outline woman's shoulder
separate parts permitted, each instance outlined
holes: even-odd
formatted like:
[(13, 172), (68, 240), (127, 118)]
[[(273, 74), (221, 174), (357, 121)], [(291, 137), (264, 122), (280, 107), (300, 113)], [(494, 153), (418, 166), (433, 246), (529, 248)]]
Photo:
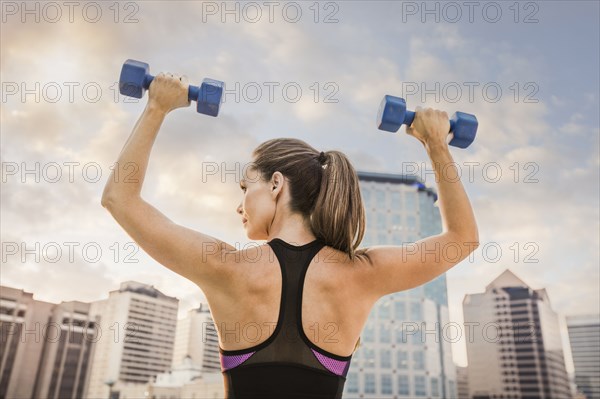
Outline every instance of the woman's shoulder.
[(360, 247), (355, 250), (351, 257), (350, 253), (341, 250), (333, 247), (334, 246), (325, 245), (324, 248), (325, 249), (322, 253), (324, 257), (326, 257), (336, 263), (338, 263), (355, 268), (360, 267), (365, 264), (367, 260), (366, 253), (369, 248)]
[(250, 243), (250, 244), (239, 246), (225, 254), (223, 262), (229, 270), (237, 274), (246, 270), (252, 270), (263, 265), (269, 261), (269, 259), (273, 259), (274, 255), (270, 247), (267, 243), (262, 244), (254, 243)]

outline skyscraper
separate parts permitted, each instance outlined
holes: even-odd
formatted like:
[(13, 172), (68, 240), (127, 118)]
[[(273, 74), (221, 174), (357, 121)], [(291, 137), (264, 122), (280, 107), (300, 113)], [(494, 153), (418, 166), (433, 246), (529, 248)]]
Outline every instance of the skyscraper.
[(1, 285), (0, 290), (0, 398), (33, 397), (35, 383), (44, 347), (44, 335), (47, 331), (48, 322), (54, 303), (33, 300), (33, 293)]
[(587, 399), (600, 399), (600, 315), (597, 314), (593, 315), (566, 316), (567, 326), (573, 359), (575, 372), (575, 381), (578, 391), (584, 394)]
[(0, 290), (0, 398), (82, 398), (89, 376), (89, 363), (95, 344), (96, 323), (89, 315), (90, 305), (82, 302), (73, 301), (56, 304), (33, 299), (33, 294), (22, 290), (3, 286)]
[(56, 305), (52, 310), (52, 314), (48, 324), (47, 334), (44, 340), (44, 347), (43, 356), (40, 363), (40, 371), (36, 380), (34, 397), (51, 399), (82, 398), (88, 381), (90, 361), (97, 337), (96, 320), (90, 317), (90, 304), (77, 301), (69, 301)]
[(107, 398), (111, 391), (118, 392), (120, 386), (131, 384), (145, 384), (153, 380), (155, 376), (170, 369), (173, 356), (173, 349), (178, 308), (178, 299), (164, 294), (152, 286), (132, 281), (122, 282), (119, 289), (110, 292), (108, 299), (92, 303), (91, 313), (100, 317), (100, 337), (97, 341), (93, 359), (89, 386), (86, 397), (91, 398)]
[(568, 378), (566, 370), (557, 315), (551, 308), (549, 299), (545, 289), (532, 289), (508, 269), (485, 287), (484, 293), (466, 295), (463, 301), (463, 307), (467, 347), (469, 394), (470, 398), (533, 398), (538, 399), (571, 397)]
[[(361, 345), (354, 354), (344, 391), (344, 398), (456, 397), (456, 372), (452, 359), (450, 343), (441, 335), (442, 326), (449, 322), (445, 274), (432, 281), (414, 289), (388, 295), (380, 299), (371, 312), (361, 338)], [(439, 210), (434, 204), (438, 195), (416, 176), (359, 172), (361, 194), (365, 204), (367, 227), (361, 247), (376, 245), (403, 245), (442, 232)]]

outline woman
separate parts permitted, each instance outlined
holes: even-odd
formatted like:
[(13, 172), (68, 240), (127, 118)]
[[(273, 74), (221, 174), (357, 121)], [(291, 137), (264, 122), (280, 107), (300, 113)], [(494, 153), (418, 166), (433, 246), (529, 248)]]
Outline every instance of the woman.
[[(110, 177), (104, 191), (102, 204), (135, 241), (158, 262), (198, 285), (206, 296), (218, 331), (222, 368), (227, 398), (340, 398), (352, 356), (371, 308), (381, 296), (419, 286), (437, 277), (468, 256), (478, 245), (478, 231), (470, 203), (460, 181), (446, 142), (449, 125), (447, 113), (428, 109), (419, 112), (407, 133), (423, 142), (435, 169), (443, 232), (406, 246), (376, 246), (358, 249), (365, 230), (365, 216), (356, 172), (344, 154), (337, 151), (320, 152), (298, 139), (272, 139), (258, 146), (253, 153), (253, 161), (240, 184), (244, 196), (237, 209), (249, 238), (255, 240), (268, 240), (265, 244), (241, 251), (215, 238), (175, 224), (140, 196), (151, 148), (164, 118), (171, 110), (189, 105), (186, 79), (160, 73), (150, 85), (148, 103), (118, 159), (118, 167), (124, 169), (129, 162), (137, 166), (137, 181), (125, 183)], [(449, 260), (443, 257), (445, 245), (461, 249), (460, 256)]]

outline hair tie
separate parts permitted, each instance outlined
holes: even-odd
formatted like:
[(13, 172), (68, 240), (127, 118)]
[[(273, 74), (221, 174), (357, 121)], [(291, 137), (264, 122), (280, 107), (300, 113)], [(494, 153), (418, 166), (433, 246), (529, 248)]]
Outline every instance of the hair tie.
[(322, 166), (327, 160), (327, 157), (323, 151), (321, 151), (319, 156), (318, 159), (318, 160)]

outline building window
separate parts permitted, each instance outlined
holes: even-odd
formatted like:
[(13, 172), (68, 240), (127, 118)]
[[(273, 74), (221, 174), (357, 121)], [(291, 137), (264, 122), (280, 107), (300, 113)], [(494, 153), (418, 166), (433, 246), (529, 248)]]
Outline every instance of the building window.
[(410, 393), (409, 379), (407, 375), (399, 375), (398, 378), (398, 393), (401, 395), (409, 395)]
[(386, 323), (381, 323), (380, 326), (380, 342), (386, 343), (390, 343), (391, 341), (391, 329), (390, 324)]
[(382, 320), (389, 320), (390, 318), (390, 311), (392, 303), (392, 301), (387, 298), (378, 306), (379, 310), (379, 319)]
[(388, 236), (387, 231), (379, 231), (378, 235), (377, 236), (377, 244), (380, 245), (384, 245), (388, 244)]
[(406, 319), (406, 305), (404, 301), (396, 301), (394, 304), (394, 318), (397, 320), (402, 321)]
[(376, 207), (381, 210), (385, 211), (387, 210), (386, 197), (386, 192), (382, 190), (376, 190), (375, 193), (376, 203)]
[(391, 206), (392, 210), (400, 210), (402, 205), (402, 199), (401, 192), (396, 191), (392, 191), (391, 194)]
[(397, 368), (400, 369), (408, 369), (408, 352), (403, 350), (401, 350), (397, 352)]
[(402, 218), (400, 214), (393, 213), (391, 217), (392, 229), (395, 230), (402, 230)]
[(415, 376), (414, 380), (415, 386), (415, 395), (418, 396), (427, 396), (425, 378), (424, 376)]
[(424, 370), (425, 368), (425, 363), (424, 352), (420, 351), (415, 351), (414, 353), (413, 351), (413, 356), (414, 366), (415, 370)]
[(410, 305), (410, 320), (415, 322), (423, 320), (423, 314), (421, 302), (411, 302)]
[(381, 393), (384, 394), (392, 394), (392, 378), (390, 374), (384, 374), (382, 375), (381, 376)]
[(405, 192), (405, 212), (409, 213), (416, 212), (417, 210), (417, 197), (416, 199), (417, 193), (415, 192)]
[(350, 372), (349, 374), (348, 372), (347, 387), (347, 392), (350, 393), (357, 393), (358, 391), (358, 373), (354, 372)]
[(440, 396), (439, 389), (439, 382), (438, 378), (434, 377), (432, 377), (431, 380), (431, 396), (435, 397), (439, 397)]
[(363, 376), (365, 376), (365, 388), (364, 392), (367, 393), (375, 393), (375, 374), (371, 373), (367, 373)]
[(423, 343), (422, 331), (421, 330), (418, 326), (416, 330), (417, 331), (411, 331), (410, 334), (411, 338), (411, 342), (415, 345), (418, 345)]
[(404, 242), (403, 238), (404, 236), (403, 230), (402, 229), (398, 229), (392, 228), (392, 244), (397, 245), (402, 245)]
[(387, 349), (381, 349), (380, 352), (380, 364), (381, 368), (391, 368), (391, 352)]
[(408, 334), (403, 330), (402, 326), (399, 324), (395, 326), (396, 339), (396, 343), (401, 344), (406, 344), (408, 341)]
[(364, 366), (368, 368), (374, 368), (375, 366), (375, 350), (370, 348), (365, 348), (364, 355)]
[(364, 330), (364, 334), (363, 334), (365, 342), (374, 342), (375, 340), (375, 326), (373, 322), (368, 322), (365, 326)]
[(406, 216), (406, 229), (410, 231), (416, 231), (417, 229), (417, 220), (416, 216), (408, 214)]
[(449, 395), (452, 397), (456, 397), (457, 393), (456, 392), (455, 383), (453, 380), (449, 380), (448, 382), (449, 390)]
[(382, 212), (383, 211), (378, 211), (377, 213), (376, 226), (377, 230), (381, 231), (382, 230), (387, 230), (387, 221), (388, 219), (387, 214)]

